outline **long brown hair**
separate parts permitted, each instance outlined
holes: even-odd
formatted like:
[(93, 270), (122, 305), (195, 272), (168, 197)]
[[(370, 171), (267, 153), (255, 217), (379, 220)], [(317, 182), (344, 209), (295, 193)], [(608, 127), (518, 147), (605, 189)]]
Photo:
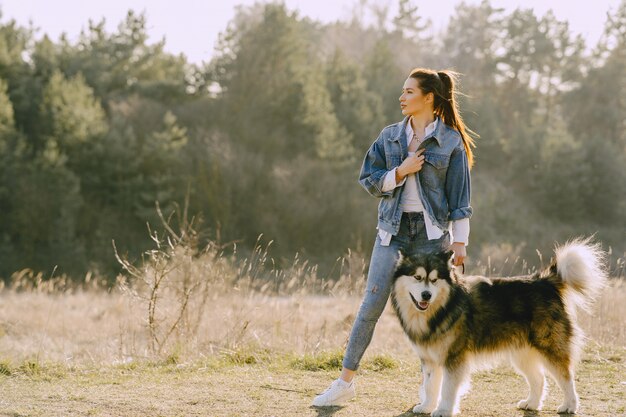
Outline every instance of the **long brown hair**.
[(460, 134), (467, 154), (469, 166), (472, 167), (474, 160), (472, 148), (476, 146), (473, 138), (470, 133), (477, 138), (479, 136), (470, 129), (465, 126), (457, 106), (456, 96), (458, 92), (455, 88), (457, 73), (453, 71), (449, 70), (436, 71), (423, 68), (416, 68), (410, 71), (409, 77), (417, 79), (420, 90), (425, 95), (432, 92), (434, 96), (434, 114), (441, 118), (444, 123), (457, 130)]

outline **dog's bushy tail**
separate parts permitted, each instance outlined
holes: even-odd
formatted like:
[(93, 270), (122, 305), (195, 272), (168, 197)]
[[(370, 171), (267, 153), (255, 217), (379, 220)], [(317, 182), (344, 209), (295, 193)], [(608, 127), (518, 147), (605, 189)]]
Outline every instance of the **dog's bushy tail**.
[(555, 249), (556, 257), (556, 269), (557, 275), (566, 285), (568, 292), (568, 298), (581, 308), (588, 310), (592, 301), (606, 284), (607, 280), (606, 259), (606, 254), (601, 248), (600, 244), (591, 242), (592, 238), (577, 238)]

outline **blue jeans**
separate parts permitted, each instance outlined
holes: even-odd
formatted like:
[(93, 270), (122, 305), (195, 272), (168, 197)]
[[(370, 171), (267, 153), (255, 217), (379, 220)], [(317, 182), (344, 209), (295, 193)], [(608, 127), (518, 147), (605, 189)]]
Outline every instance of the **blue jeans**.
[(390, 294), (393, 276), (400, 250), (409, 255), (446, 250), (450, 244), (449, 234), (446, 232), (440, 239), (428, 240), (424, 222), (423, 213), (403, 213), (399, 233), (391, 238), (390, 246), (381, 246), (380, 238), (377, 234), (370, 262), (365, 294), (353, 326), (343, 360), (343, 367), (352, 370), (356, 370), (365, 351), (371, 341), (375, 326), (387, 303)]

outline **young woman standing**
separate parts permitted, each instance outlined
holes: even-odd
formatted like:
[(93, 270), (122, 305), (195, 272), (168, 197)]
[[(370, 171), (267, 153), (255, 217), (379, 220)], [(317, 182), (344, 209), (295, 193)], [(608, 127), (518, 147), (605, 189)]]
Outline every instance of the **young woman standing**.
[(474, 144), (458, 112), (453, 72), (416, 68), (411, 71), (403, 86), (399, 100), (404, 120), (385, 127), (366, 153), (361, 169), (359, 181), (368, 193), (379, 199), (377, 234), (371, 257), (365, 294), (353, 326), (343, 360), (342, 374), (328, 389), (313, 400), (313, 406), (332, 406), (341, 404), (355, 397), (354, 376), (363, 355), (372, 338), (375, 326), (389, 298), (393, 274), (400, 250), (408, 254), (453, 250), (455, 265), (464, 263), (469, 234), (469, 219), (473, 213), (470, 204), (470, 168), (473, 162), (472, 148)]

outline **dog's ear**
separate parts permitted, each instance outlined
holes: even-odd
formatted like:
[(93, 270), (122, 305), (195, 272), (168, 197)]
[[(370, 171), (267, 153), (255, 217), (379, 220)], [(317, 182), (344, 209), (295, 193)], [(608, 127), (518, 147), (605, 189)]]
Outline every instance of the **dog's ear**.
[(408, 269), (408, 264), (410, 259), (407, 253), (402, 250), (398, 250), (397, 255), (397, 259), (394, 270), (394, 279), (406, 273)]
[(439, 255), (441, 259), (445, 262), (449, 264), (454, 254), (455, 253), (451, 250), (447, 250), (449, 251), (441, 251)]
[(395, 266), (397, 270), (402, 264), (404, 260), (407, 256), (401, 248), (399, 251), (398, 249), (398, 258)]
[(402, 249), (401, 249), (399, 250), (398, 251), (398, 262), (397, 260), (396, 265), (400, 265), (406, 256), (406, 255)]
[(452, 250), (448, 250), (440, 253), (440, 258), (447, 266), (449, 271), (453, 271), (456, 268), (453, 261), (454, 252)]

